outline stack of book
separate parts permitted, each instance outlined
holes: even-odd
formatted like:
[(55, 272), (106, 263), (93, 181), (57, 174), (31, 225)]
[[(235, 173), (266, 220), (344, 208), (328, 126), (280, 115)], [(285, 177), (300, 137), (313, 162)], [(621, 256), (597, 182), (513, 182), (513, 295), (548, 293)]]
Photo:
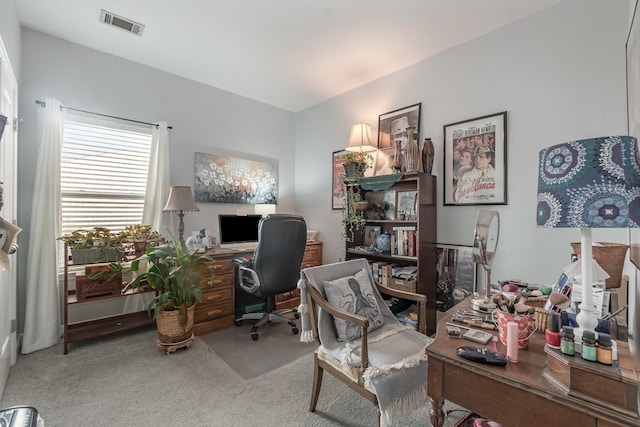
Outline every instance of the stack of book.
[(377, 262), (371, 263), (372, 273), (375, 280), (385, 286), (395, 289), (412, 292), (416, 292), (417, 276), (417, 266), (402, 266), (402, 267), (395, 263)]
[(406, 256), (413, 257), (417, 256), (416, 245), (416, 226), (397, 226), (393, 228), (393, 232), (391, 240), (391, 254), (401, 256)]

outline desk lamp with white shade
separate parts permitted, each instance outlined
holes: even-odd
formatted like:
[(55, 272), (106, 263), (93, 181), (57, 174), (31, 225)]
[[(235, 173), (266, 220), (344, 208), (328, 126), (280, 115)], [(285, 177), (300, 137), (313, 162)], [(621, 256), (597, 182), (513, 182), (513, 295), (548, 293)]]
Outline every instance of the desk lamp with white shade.
[(581, 330), (594, 331), (599, 321), (593, 305), (592, 284), (592, 250), (591, 228), (628, 228), (640, 226), (640, 165), (638, 161), (638, 150), (636, 138), (628, 136), (611, 136), (586, 139), (555, 145), (540, 151), (538, 174), (537, 223), (538, 227), (557, 228), (581, 228), (581, 270), (582, 300), (579, 313), (576, 319)]
[(184, 233), (184, 224), (183, 219), (185, 212), (199, 211), (199, 208), (195, 202), (190, 186), (171, 186), (168, 199), (163, 209), (164, 212), (177, 212), (179, 217), (179, 227), (178, 225), (179, 241), (183, 248), (185, 247), (185, 243), (183, 235)]

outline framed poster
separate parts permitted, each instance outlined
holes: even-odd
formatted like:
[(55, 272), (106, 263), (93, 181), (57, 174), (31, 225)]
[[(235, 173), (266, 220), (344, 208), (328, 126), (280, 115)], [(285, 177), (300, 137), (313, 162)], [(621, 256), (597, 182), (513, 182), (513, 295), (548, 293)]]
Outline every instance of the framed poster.
[(342, 154), (346, 153), (345, 149), (332, 152), (332, 210), (340, 210), (344, 208), (344, 197), (345, 189), (341, 179), (341, 175), (344, 170), (343, 165), (344, 161), (341, 157)]
[(445, 125), (444, 128), (444, 205), (492, 205), (507, 204), (507, 186), (506, 139), (507, 111)]
[(472, 250), (471, 246), (450, 245), (444, 244), (437, 244), (437, 263), (436, 268), (437, 280), (436, 307), (438, 311), (446, 311), (476, 291), (476, 265), (473, 261)]

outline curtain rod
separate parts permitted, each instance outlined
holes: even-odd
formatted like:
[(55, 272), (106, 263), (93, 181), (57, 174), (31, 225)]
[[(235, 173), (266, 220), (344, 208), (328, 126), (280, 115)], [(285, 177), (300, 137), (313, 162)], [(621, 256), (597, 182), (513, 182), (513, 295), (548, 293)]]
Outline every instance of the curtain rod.
[[(94, 112), (80, 109), (67, 106), (61, 104), (61, 108), (74, 111), (105, 117), (122, 120), (136, 123), (150, 125), (158, 127), (159, 125), (156, 123), (152, 123), (141, 121), (126, 118), (115, 116)], [(39, 100), (35, 100), (35, 103), (41, 105), (39, 106), (45, 107), (47, 102)], [(167, 126), (168, 129), (172, 130), (172, 126)]]

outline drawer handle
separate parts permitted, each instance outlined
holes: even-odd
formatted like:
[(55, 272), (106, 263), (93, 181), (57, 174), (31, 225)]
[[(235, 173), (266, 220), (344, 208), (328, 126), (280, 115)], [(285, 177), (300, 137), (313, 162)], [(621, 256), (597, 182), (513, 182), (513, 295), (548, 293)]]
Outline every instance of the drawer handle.
[(219, 310), (214, 310), (207, 312), (207, 316), (209, 317), (217, 315), (223, 312), (222, 311), (222, 310), (217, 309)]
[(222, 265), (218, 264), (215, 265), (211, 267), (214, 270), (218, 270), (222, 269)]
[(210, 281), (207, 282), (207, 284), (208, 286), (219, 285), (222, 283), (222, 280), (214, 280), (213, 283)]
[(207, 296), (206, 301), (211, 301), (216, 300), (221, 298), (223, 296), (220, 294), (215, 294)]

